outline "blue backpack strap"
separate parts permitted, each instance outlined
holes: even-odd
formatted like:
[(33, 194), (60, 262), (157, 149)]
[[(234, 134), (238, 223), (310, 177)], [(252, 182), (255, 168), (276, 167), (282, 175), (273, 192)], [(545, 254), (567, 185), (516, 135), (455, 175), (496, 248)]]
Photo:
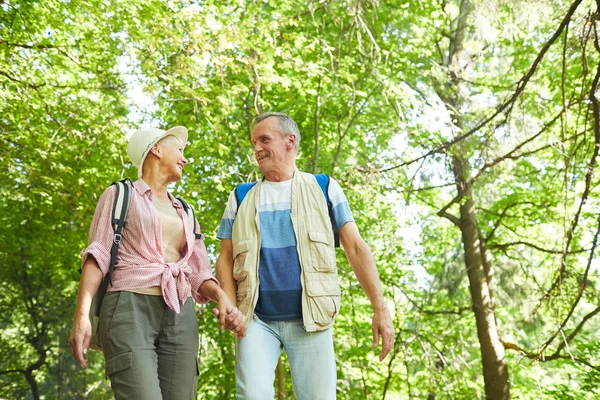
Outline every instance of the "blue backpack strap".
[(235, 191), (236, 203), (238, 209), (243, 200), (247, 194), (247, 193), (259, 182), (255, 181), (254, 182), (250, 182), (241, 184), (236, 187), (234, 191)]
[[(324, 195), (326, 202), (334, 236), (335, 248), (340, 247), (339, 234), (338, 229), (335, 223), (335, 219), (333, 213), (333, 205), (329, 198), (328, 191), (330, 181), (330, 177), (326, 174), (318, 174), (314, 175)], [(238, 209), (243, 200), (247, 194), (258, 182), (255, 181), (241, 184), (236, 187), (234, 191), (236, 199), (236, 204)]]
[(334, 234), (335, 247), (338, 248), (340, 247), (339, 234), (338, 228), (335, 222), (335, 219), (333, 213), (333, 206), (328, 194), (330, 179), (329, 175), (325, 174), (316, 174), (314, 176), (322, 190), (327, 204), (330, 220), (332, 225), (332, 229)]
[(322, 190), (329, 208), (331, 203), (328, 194), (328, 190), (330, 178), (327, 174), (316, 174), (314, 176)]

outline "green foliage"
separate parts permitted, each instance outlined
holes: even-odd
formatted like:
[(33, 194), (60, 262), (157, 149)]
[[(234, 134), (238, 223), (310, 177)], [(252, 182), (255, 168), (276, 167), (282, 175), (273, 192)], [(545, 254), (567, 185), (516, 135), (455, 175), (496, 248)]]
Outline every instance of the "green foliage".
[[(506, 353), (513, 398), (596, 398), (600, 387), (597, 330), (598, 267), (590, 248), (597, 230), (598, 166), (592, 160), (597, 122), (590, 96), (600, 55), (593, 42), (598, 10), (591, 0), (583, 1), (555, 43), (544, 54), (522, 93), (499, 115), (461, 141), (448, 143), (471, 129), (511, 97), (572, 4), (560, 0), (473, 2), (469, 6), (459, 72), (451, 68), (461, 2), (373, 1), (164, 1), (83, 0), (0, 1), (0, 264), (0, 398), (111, 398), (100, 354), (90, 353), (88, 370), (81, 370), (69, 355), (67, 342), (76, 294), (79, 258), (98, 196), (111, 181), (136, 174), (125, 157), (125, 133), (143, 123), (159, 127), (183, 125), (191, 131), (185, 179), (172, 189), (194, 204), (213, 262), (219, 249), (216, 234), (227, 196), (236, 184), (258, 177), (248, 139), (253, 116), (263, 111), (285, 111), (295, 119), (302, 133), (298, 167), (305, 171), (330, 173), (344, 186), (359, 228), (374, 254), (397, 334), (394, 352), (380, 364), (371, 342), (371, 308), (341, 250), (337, 257), (344, 300), (335, 328), (339, 398), (403, 398), (467, 399), (484, 397), (481, 357), (460, 229), (437, 214), (457, 193), (452, 160), (463, 159), (471, 173), (478, 228), (493, 257), (495, 314), (501, 339), (512, 346)], [(198, 307), (201, 339), (199, 397), (221, 399), (234, 397), (234, 338), (218, 328), (209, 306)], [(534, 357), (570, 314), (568, 320), (540, 357)], [(289, 367), (283, 362), (288, 396), (292, 391)], [(457, 216), (459, 203), (446, 210)]]

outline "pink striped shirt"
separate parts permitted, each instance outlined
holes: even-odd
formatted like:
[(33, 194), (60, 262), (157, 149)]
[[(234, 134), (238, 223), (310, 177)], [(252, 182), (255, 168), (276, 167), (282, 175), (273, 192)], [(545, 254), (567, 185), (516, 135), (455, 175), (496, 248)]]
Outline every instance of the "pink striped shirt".
[[(152, 203), (152, 193), (150, 187), (141, 179), (134, 182), (126, 224), (124, 228), (115, 267), (112, 276), (112, 284), (106, 291), (132, 290), (160, 286), (164, 300), (169, 307), (179, 313), (180, 307), (190, 294), (199, 303), (204, 303), (210, 300), (197, 291), (204, 281), (211, 279), (218, 283), (212, 273), (205, 246), (202, 240), (196, 240), (193, 230), (189, 225), (185, 212), (179, 203), (169, 192), (168, 194), (178, 214), (183, 220), (186, 243), (179, 261), (172, 263), (164, 262), (161, 225), (158, 212)], [(93, 256), (105, 276), (110, 262), (110, 254), (114, 233), (111, 223), (112, 208), (116, 192), (115, 187), (111, 186), (105, 190), (98, 202), (89, 232), (88, 245), (81, 253), (82, 265), (86, 262), (88, 256)]]

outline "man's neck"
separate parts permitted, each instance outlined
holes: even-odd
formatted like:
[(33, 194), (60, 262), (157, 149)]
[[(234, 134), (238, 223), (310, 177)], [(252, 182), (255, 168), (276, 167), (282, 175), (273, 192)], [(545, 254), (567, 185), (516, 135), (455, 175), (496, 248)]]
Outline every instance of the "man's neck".
[(292, 179), (296, 170), (295, 164), (293, 166), (286, 168), (282, 170), (272, 171), (265, 174), (265, 179), (270, 182), (280, 182), (287, 181)]

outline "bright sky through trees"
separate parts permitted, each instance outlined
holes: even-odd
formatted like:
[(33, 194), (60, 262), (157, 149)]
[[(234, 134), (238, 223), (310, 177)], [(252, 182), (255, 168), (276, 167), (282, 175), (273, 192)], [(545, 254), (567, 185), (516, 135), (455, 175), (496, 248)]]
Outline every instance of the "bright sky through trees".
[[(371, 346), (371, 309), (341, 251), (337, 258), (343, 301), (335, 327), (339, 399), (507, 399), (579, 399), (600, 397), (598, 239), (600, 235), (598, 155), (600, 151), (600, 80), (599, 5), (597, 0), (313, 1), (247, 1), (4, 0), (0, 7), (0, 266), (0, 398), (40, 399), (111, 398), (100, 354), (89, 353), (90, 368), (81, 371), (67, 351), (81, 252), (97, 199), (109, 183), (123, 176), (136, 178), (125, 152), (126, 135), (140, 126), (185, 126), (191, 131), (185, 179), (172, 189), (195, 205), (213, 260), (219, 249), (215, 236), (228, 194), (238, 184), (258, 177), (248, 142), (251, 118), (268, 109), (287, 112), (297, 121), (302, 132), (300, 168), (308, 172), (331, 174), (344, 186), (360, 230), (374, 252), (385, 294), (393, 311), (397, 338), (393, 354), (381, 364)], [(200, 307), (199, 399), (234, 398), (234, 341), (219, 329), (207, 307)], [(293, 398), (288, 365), (284, 357), (277, 384), (282, 398)]]

